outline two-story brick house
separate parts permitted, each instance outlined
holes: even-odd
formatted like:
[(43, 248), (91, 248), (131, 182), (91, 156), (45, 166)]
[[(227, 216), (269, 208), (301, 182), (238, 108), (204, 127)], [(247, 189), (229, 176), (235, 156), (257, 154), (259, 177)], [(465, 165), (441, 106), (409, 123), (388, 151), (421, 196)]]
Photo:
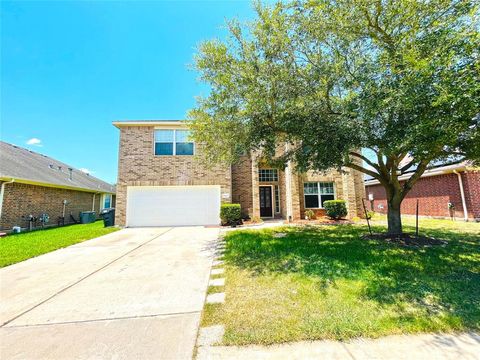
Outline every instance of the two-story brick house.
[(323, 214), (323, 202), (332, 199), (346, 199), (350, 217), (361, 215), (361, 199), (364, 195), (363, 177), (361, 173), (348, 169), (323, 173), (306, 172), (301, 174), (296, 172), (292, 164), (283, 169), (274, 169), (263, 164), (258, 155), (245, 156), (237, 163), (231, 166), (217, 165), (209, 167), (201, 163), (196, 156), (202, 152), (202, 144), (195, 144), (188, 139), (188, 129), (183, 121), (144, 121), (118, 121), (113, 123), (120, 131), (119, 164), (116, 209), (116, 225), (129, 226), (219, 225), (219, 209), (222, 202), (240, 203), (245, 216), (267, 218), (281, 218), (293, 220), (304, 218), (306, 209), (312, 209), (319, 215)]

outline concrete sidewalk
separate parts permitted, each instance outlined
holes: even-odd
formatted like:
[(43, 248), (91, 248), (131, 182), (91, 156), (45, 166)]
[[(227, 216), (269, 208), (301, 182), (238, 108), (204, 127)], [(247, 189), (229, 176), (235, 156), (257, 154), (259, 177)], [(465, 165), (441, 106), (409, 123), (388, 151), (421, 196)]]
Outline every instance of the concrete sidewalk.
[(0, 359), (104, 359), (108, 358), (123, 359), (191, 359), (208, 282), (213, 253), (213, 244), (217, 238), (219, 230), (200, 227), (183, 227), (179, 228), (160, 228), (126, 229), (10, 266), (0, 270), (1, 292), (1, 338)]
[(206, 347), (199, 347), (197, 360), (228, 360), (238, 359), (261, 360), (278, 360), (283, 359), (287, 360), (324, 359), (346, 360), (350, 359), (359, 360), (441, 360), (480, 360), (480, 335), (475, 333), (463, 333), (461, 334), (440, 334), (404, 335), (389, 336), (377, 339), (359, 339), (347, 342), (331, 341), (324, 341), (302, 342), (269, 346), (224, 347), (220, 346)]

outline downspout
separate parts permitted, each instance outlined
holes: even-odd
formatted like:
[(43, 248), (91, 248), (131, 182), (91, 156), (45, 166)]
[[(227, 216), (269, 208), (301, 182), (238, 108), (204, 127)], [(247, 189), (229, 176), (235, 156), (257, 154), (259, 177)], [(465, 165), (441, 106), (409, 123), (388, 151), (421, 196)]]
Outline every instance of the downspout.
[(468, 221), (468, 215), (465, 197), (462, 179), (461, 174), (457, 170), (453, 170), (453, 174), (454, 173), (457, 175), (458, 179), (461, 197), (463, 210), (464, 214), (464, 221)]
[(14, 183), (14, 181), (16, 180), (12, 179), (11, 180), (7, 182), (3, 182), (1, 185), (0, 192), (0, 220), (2, 216), (3, 203), (4, 195), (4, 193), (5, 185), (9, 184)]
[(92, 206), (92, 211), (95, 211), (95, 201), (96, 193), (93, 193)]

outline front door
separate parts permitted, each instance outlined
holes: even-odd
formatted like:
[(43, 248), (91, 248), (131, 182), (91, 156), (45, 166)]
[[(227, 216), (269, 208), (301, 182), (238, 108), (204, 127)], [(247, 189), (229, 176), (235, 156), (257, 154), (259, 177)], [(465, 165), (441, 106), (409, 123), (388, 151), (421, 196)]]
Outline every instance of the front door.
[(272, 202), (272, 190), (271, 186), (260, 186), (259, 188), (260, 204), (260, 216), (263, 217), (272, 217), (273, 215)]

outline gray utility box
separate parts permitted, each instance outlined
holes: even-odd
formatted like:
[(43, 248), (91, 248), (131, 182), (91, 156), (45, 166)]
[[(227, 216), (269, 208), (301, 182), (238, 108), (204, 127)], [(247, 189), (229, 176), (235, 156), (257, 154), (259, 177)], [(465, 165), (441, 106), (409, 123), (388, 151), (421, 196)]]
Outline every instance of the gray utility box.
[(95, 222), (96, 218), (96, 212), (94, 211), (83, 211), (85, 212), (80, 212), (80, 223), (82, 224), (86, 224)]

